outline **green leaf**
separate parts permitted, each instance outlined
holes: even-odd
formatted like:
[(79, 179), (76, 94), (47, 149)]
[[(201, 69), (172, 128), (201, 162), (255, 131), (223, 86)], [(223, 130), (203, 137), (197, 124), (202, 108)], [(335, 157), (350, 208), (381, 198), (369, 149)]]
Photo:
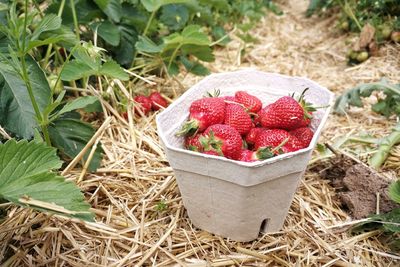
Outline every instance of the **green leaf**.
[(160, 21), (167, 26), (168, 26), (169, 29), (174, 30), (179, 30), (183, 28), (185, 26), (189, 19), (189, 13), (188, 8), (183, 5), (176, 4), (172, 4), (170, 5), (166, 5), (162, 7), (161, 12)]
[(136, 43), (138, 39), (138, 35), (136, 31), (133, 27), (131, 27), (128, 25), (118, 25), (119, 30), (121, 34), (121, 38), (120, 45), (113, 51), (115, 54), (115, 58), (117, 62), (123, 66), (128, 67), (130, 67), (133, 60), (135, 49), (135, 43)]
[(120, 0), (94, 0), (94, 1), (101, 10), (111, 19), (115, 22), (120, 22), (122, 12), (122, 8)]
[[(0, 76), (4, 82), (0, 82), (0, 123), (5, 129), (7, 131), (14, 134), (19, 137), (29, 139), (33, 137), (34, 133), (34, 129), (38, 126), (35, 113), (25, 83), (17, 72), (12, 67), (7, 64), (0, 62)], [(50, 104), (51, 91), (45, 76), (38, 64), (32, 58), (27, 58), (26, 61), (28, 70), (28, 74), (30, 79), (35, 99), (41, 112)]]
[(400, 204), (400, 182), (399, 180), (394, 182), (389, 186), (389, 193), (388, 193), (390, 198), (395, 202), (399, 204)]
[(231, 40), (229, 36), (227, 34), (224, 28), (220, 26), (216, 26), (212, 28), (212, 32), (211, 33), (215, 41), (218, 41), (217, 45), (224, 46), (228, 44)]
[(152, 40), (145, 36), (139, 36), (139, 38), (135, 46), (137, 50), (141, 52), (152, 53), (159, 53), (163, 51), (164, 46), (155, 44)]
[(182, 63), (188, 71), (196, 75), (203, 76), (209, 75), (210, 73), (208, 69), (201, 64), (197, 62), (193, 62), (191, 61), (187, 58), (183, 56), (180, 57)]
[(108, 76), (110, 77), (119, 79), (123, 81), (129, 80), (129, 75), (121, 68), (119, 64), (114, 61), (110, 60), (109, 60), (102, 65), (98, 73), (98, 74)]
[(120, 32), (117, 26), (108, 21), (102, 21), (104, 22), (90, 24), (92, 25), (91, 26), (92, 30), (97, 31), (97, 34), (105, 41), (109, 44), (113, 46), (118, 46), (120, 42), (121, 37)]
[(212, 52), (213, 52), (212, 48), (208, 46), (187, 45), (186, 45), (182, 46), (182, 52), (187, 55), (192, 55), (199, 59), (199, 60), (207, 62), (211, 62), (215, 60), (215, 58)]
[[(90, 124), (82, 122), (79, 118), (79, 114), (75, 113), (67, 113), (55, 120), (49, 128), (49, 133), (52, 144), (57, 148), (64, 154), (71, 159), (78, 155), (88, 142), (91, 138), (95, 132), (93, 128)], [(89, 168), (90, 171), (94, 171), (100, 166), (102, 155), (102, 150), (100, 144), (99, 144), (90, 163)], [(84, 160), (86, 160), (90, 152), (90, 150), (84, 155)]]
[(58, 29), (61, 27), (61, 18), (54, 14), (48, 14), (40, 21), (39, 25), (37, 25), (35, 30), (34, 31), (31, 36), (31, 40), (35, 40), (39, 38), (40, 34), (47, 31), (50, 31)]
[(93, 215), (89, 210), (89, 205), (84, 201), (84, 197), (77, 186), (71, 182), (67, 182), (63, 177), (57, 175), (53, 171), (59, 169), (62, 163), (56, 155), (54, 148), (47, 146), (43, 143), (28, 142), (25, 140), (18, 142), (14, 140), (9, 140), (4, 144), (0, 144), (0, 178), (0, 199), (5, 199), (19, 205), (32, 208), (43, 211), (61, 214), (65, 216), (74, 217), (90, 221), (93, 221)]
[(55, 30), (46, 32), (41, 34), (40, 38), (43, 39), (53, 38), (53, 37), (58, 39), (60, 40), (55, 41), (60, 44), (65, 48), (69, 48), (72, 47), (77, 44), (79, 40), (77, 38), (70, 28), (64, 25), (61, 25), (61, 27)]
[(84, 63), (76, 60), (73, 60), (66, 63), (61, 73), (61, 79), (64, 81), (72, 81), (76, 80), (93, 75), (97, 72), (93, 69), (91, 67)]
[(200, 26), (198, 25), (188, 25), (182, 32), (182, 36), (184, 39), (183, 44), (205, 45), (210, 45), (210, 41), (207, 35), (203, 32), (202, 31)]
[(36, 47), (42, 46), (44, 45), (53, 44), (58, 42), (62, 40), (63, 40), (61, 36), (55, 36), (42, 40), (34, 40), (29, 42), (27, 47), (26, 51), (29, 51)]
[(63, 108), (56, 114), (61, 115), (65, 113), (70, 112), (74, 110), (81, 109), (86, 107), (98, 101), (98, 97), (94, 96), (84, 96), (75, 99), (69, 102), (65, 105), (64, 104)]
[(196, 1), (194, 0), (140, 0), (141, 3), (145, 8), (148, 12), (152, 12), (156, 11), (160, 8), (165, 5), (172, 4), (185, 4), (190, 6), (197, 7), (198, 5)]

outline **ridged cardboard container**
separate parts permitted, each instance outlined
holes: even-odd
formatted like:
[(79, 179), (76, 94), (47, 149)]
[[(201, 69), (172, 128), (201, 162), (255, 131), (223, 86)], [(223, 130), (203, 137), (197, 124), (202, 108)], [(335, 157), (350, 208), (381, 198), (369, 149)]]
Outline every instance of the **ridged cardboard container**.
[(333, 95), (329, 90), (306, 78), (292, 77), (253, 70), (242, 70), (234, 72), (209, 75), (198, 83), (194, 85), (156, 117), (159, 136), (163, 142), (168, 160), (176, 175), (178, 186), (182, 195), (184, 205), (193, 224), (199, 228), (236, 241), (249, 241), (257, 238), (260, 232), (275, 232), (280, 230), (283, 224), (297, 187), (304, 172), (322, 128), (328, 117), (330, 107), (324, 108), (314, 112), (311, 127), (315, 133), (309, 147), (298, 151), (282, 155), (263, 161), (248, 163), (230, 160), (225, 158), (188, 151), (183, 148), (183, 138), (174, 135), (188, 117), (190, 104), (195, 100), (201, 98), (205, 93), (219, 89), (222, 95), (232, 95), (239, 90), (245, 90), (261, 99), (264, 106), (296, 91), (299, 95), (305, 88), (309, 88), (304, 98), (316, 106), (330, 106), (333, 100)]

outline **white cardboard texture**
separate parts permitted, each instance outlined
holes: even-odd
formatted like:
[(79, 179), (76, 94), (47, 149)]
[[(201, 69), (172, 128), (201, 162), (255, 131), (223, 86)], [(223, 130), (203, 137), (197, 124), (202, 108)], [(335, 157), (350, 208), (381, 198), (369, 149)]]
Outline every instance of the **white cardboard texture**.
[(320, 109), (313, 113), (312, 128), (315, 134), (308, 148), (278, 156), (267, 160), (249, 163), (230, 160), (225, 158), (188, 151), (183, 148), (183, 138), (174, 136), (189, 115), (189, 106), (193, 101), (202, 97), (205, 93), (219, 89), (222, 95), (232, 95), (239, 90), (244, 90), (260, 98), (265, 106), (283, 96), (296, 92), (300, 94), (305, 88), (309, 88), (305, 95), (305, 99), (317, 106), (331, 106), (333, 99), (333, 94), (327, 89), (308, 79), (299, 77), (292, 77), (249, 69), (228, 73), (212, 74), (193, 86), (156, 117), (159, 136), (165, 147), (168, 160), (176, 175), (178, 186), (182, 194), (183, 202), (194, 225), (204, 230), (238, 241), (249, 241), (257, 238), (259, 232), (275, 232), (280, 230), (283, 224), (297, 187), (309, 160), (313, 149), (329, 114), (330, 108)]

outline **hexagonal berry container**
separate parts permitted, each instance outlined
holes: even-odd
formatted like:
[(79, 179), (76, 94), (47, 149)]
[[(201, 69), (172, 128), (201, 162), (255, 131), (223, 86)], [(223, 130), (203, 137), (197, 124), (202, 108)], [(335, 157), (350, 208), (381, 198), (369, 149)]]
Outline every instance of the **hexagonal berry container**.
[[(175, 173), (179, 189), (181, 193), (184, 205), (193, 224), (197, 227), (210, 232), (237, 241), (249, 241), (257, 238), (260, 231), (265, 233), (279, 231), (282, 227), (297, 188), (323, 127), (327, 120), (334, 97), (333, 93), (309, 79), (300, 77), (293, 77), (272, 73), (268, 73), (250, 69), (233, 72), (214, 74), (208, 76), (193, 86), (156, 117), (159, 136), (164, 146), (168, 160)], [(327, 108), (322, 108), (313, 113), (313, 118), (310, 126), (314, 132), (314, 137), (308, 147), (297, 151), (280, 155), (270, 159), (251, 163), (236, 161), (221, 157), (199, 153), (187, 150), (183, 148), (184, 138), (174, 135), (188, 118), (190, 105), (195, 100), (203, 97), (207, 93), (219, 88), (221, 96), (232, 95), (239, 90), (244, 90), (260, 98), (264, 106), (275, 101), (279, 98), (294, 93), (300, 94), (305, 88), (310, 88), (306, 91), (305, 99), (317, 106)]]

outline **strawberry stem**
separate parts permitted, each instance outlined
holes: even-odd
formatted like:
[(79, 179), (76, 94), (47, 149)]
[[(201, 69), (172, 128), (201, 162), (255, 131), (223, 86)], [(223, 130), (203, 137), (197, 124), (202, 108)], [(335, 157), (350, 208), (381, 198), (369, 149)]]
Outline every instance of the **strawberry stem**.
[(199, 124), (198, 120), (194, 119), (192, 119), (183, 124), (183, 125), (180, 131), (179, 131), (174, 135), (179, 136), (192, 136), (196, 134), (199, 128)]
[(218, 89), (214, 89), (214, 91), (212, 93), (208, 92), (206, 92), (205, 97), (218, 97), (220, 94), (220, 90)]

